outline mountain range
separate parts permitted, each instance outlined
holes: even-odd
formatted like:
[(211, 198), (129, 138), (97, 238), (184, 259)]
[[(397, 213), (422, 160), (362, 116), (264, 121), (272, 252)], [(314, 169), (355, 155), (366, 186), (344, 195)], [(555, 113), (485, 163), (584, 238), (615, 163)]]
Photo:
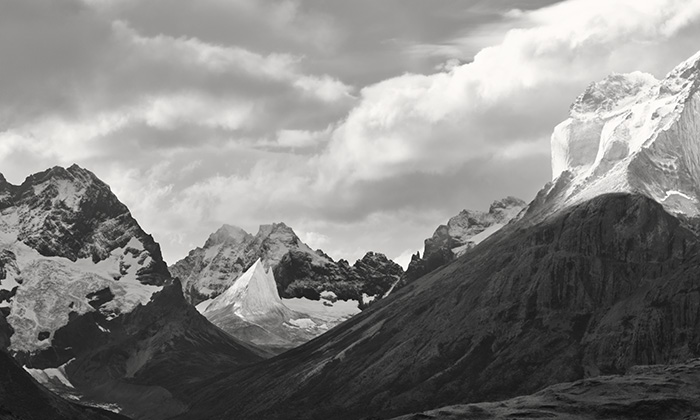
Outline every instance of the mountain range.
[[(557, 383), (628, 372), (636, 365), (680, 363), (700, 356), (700, 268), (694, 186), (700, 185), (700, 156), (692, 139), (698, 139), (697, 115), (699, 54), (681, 65), (660, 82), (636, 74), (618, 75), (593, 85), (572, 105), (571, 116), (553, 135), (553, 179), (516, 219), (452, 262), (412, 282), (320, 338), (257, 366), (230, 371), (214, 383), (200, 384), (187, 418), (225, 418), (235, 413), (245, 418), (355, 419), (372, 417), (385, 418), (449, 405), (502, 400), (537, 391)], [(219, 402), (224, 395), (237, 395), (236, 401)], [(634, 418), (640, 411), (629, 411), (626, 418)]]
[[(700, 136), (700, 52), (659, 80), (642, 73), (616, 74), (592, 85), (573, 102), (568, 119), (555, 128), (552, 138), (552, 179), (528, 205), (512, 197), (496, 203), (487, 212), (461, 212), (426, 241), (423, 258), (416, 256), (405, 275), (380, 254), (370, 253), (352, 266), (309, 248), (284, 224), (263, 225), (255, 236), (226, 225), (168, 270), (155, 240), (144, 232), (107, 185), (82, 167), (55, 168), (30, 176), (18, 187), (0, 178), (0, 324), (0, 380), (0, 414), (10, 418), (37, 418), (53, 409), (62, 418), (118, 418), (103, 408), (137, 419), (332, 419), (404, 418), (696, 418), (700, 408), (697, 396), (700, 347), (700, 153), (696, 141)], [(362, 311), (311, 340), (270, 358), (275, 337), (287, 340), (285, 324), (299, 327), (310, 314), (309, 300), (323, 306), (348, 299), (365, 304), (374, 298)], [(215, 322), (240, 335), (237, 339), (211, 323)], [(34, 407), (19, 398), (25, 393), (37, 402)], [(39, 383), (71, 401), (59, 400)], [(264, 343), (253, 341), (267, 328)], [(297, 308), (290, 302), (306, 298)]]
[(183, 282), (183, 290), (189, 301), (196, 305), (205, 300), (217, 297), (227, 289), (260, 258), (264, 267), (273, 269), (279, 295), (283, 298), (306, 298), (319, 301), (322, 291), (332, 292), (341, 300), (353, 300), (362, 305), (373, 299), (382, 297), (399, 280), (404, 271), (400, 266), (379, 253), (369, 252), (352, 266), (345, 260), (335, 261), (321, 250), (313, 250), (299, 239), (293, 229), (281, 222), (262, 226), (256, 235), (252, 235), (235, 226), (224, 225), (211, 235), (202, 247), (193, 250), (183, 259), (170, 266), (170, 271)]

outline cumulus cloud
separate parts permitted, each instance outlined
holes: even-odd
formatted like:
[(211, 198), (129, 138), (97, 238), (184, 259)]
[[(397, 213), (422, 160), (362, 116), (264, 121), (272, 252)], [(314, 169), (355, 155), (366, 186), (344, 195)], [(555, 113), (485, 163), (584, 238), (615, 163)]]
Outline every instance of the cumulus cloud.
[[(549, 135), (551, 129), (578, 91), (589, 82), (600, 78), (614, 70), (627, 70), (636, 65), (643, 50), (653, 65), (645, 67), (646, 71), (668, 70), (667, 57), (648, 52), (653, 48), (660, 50), (670, 47), (677, 36), (700, 16), (699, 1), (662, 0), (642, 2), (628, 0), (610, 1), (571, 0), (548, 8), (516, 14), (528, 28), (509, 30), (501, 44), (483, 49), (470, 63), (451, 67), (447, 71), (430, 75), (405, 74), (362, 89), (360, 104), (350, 112), (345, 122), (334, 132), (327, 157), (327, 176), (333, 181), (380, 179), (413, 172), (447, 172), (463, 164), (500, 155), (511, 160), (528, 153), (549, 153), (538, 142)], [(688, 51), (677, 53), (679, 61)]]

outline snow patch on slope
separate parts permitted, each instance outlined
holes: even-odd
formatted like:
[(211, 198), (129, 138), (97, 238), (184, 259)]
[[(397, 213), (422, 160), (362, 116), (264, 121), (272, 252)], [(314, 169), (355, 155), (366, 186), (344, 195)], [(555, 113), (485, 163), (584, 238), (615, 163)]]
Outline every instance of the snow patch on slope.
[(68, 378), (65, 371), (66, 366), (73, 361), (73, 359), (57, 368), (37, 369), (29, 368), (25, 366), (24, 368), (36, 381), (45, 386), (51, 388), (57, 384), (61, 384), (67, 387), (75, 388)]

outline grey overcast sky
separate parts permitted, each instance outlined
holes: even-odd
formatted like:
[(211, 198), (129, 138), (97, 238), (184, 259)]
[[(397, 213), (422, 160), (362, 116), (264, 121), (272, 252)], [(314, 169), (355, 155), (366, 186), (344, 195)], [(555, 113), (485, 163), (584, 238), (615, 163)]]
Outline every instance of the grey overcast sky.
[(12, 183), (20, 183), (27, 175), (57, 165), (80, 164), (106, 181), (144, 227), (160, 243), (169, 264), (181, 258), (223, 223), (238, 225), (255, 234), (258, 225), (282, 220), (294, 228), (303, 240), (335, 257), (353, 261), (372, 249), (405, 263), (437, 226), (463, 208), (486, 209), (492, 201), (512, 194), (529, 201), (550, 177), (549, 138), (554, 125), (566, 118), (570, 103), (587, 85), (613, 72), (646, 71), (659, 77), (700, 48), (700, 0), (274, 0), (0, 0), (0, 170)]

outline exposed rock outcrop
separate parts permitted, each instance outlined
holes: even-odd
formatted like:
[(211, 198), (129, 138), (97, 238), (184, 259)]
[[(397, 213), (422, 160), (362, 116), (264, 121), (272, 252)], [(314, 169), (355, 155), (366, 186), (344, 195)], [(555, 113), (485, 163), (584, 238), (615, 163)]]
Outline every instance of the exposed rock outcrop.
[(440, 225), (431, 238), (425, 239), (423, 259), (419, 253), (413, 255), (410, 263), (399, 284), (402, 286), (434, 270), (447, 264), (460, 256), (496, 232), (517, 216), (527, 206), (524, 201), (514, 197), (507, 197), (491, 204), (488, 212), (468, 210), (463, 210), (457, 215), (451, 218), (446, 225)]

